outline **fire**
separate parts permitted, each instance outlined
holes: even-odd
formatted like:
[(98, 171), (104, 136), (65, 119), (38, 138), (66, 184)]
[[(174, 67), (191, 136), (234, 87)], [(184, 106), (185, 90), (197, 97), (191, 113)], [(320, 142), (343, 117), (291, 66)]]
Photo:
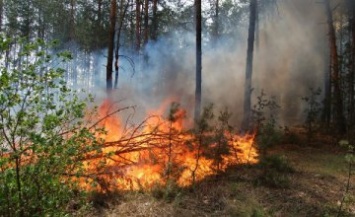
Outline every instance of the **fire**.
[[(162, 119), (162, 114), (167, 107), (167, 103), (161, 108), (156, 111), (150, 111), (146, 120), (140, 125), (131, 127), (128, 129), (123, 127), (122, 122), (118, 116), (107, 116), (110, 112), (112, 105), (109, 101), (105, 101), (99, 108), (99, 112), (100, 118), (105, 118), (101, 125), (107, 130), (107, 135), (103, 136), (104, 142), (101, 155), (94, 157), (89, 157), (84, 164), (89, 174), (95, 174), (99, 184), (95, 189), (100, 191), (115, 190), (133, 190), (150, 189), (155, 186), (165, 185), (169, 181), (174, 181), (178, 186), (185, 187), (190, 185), (207, 177), (224, 171), (230, 166), (245, 163), (256, 163), (258, 160), (258, 153), (254, 143), (254, 135), (233, 135), (229, 132), (224, 133), (225, 142), (228, 148), (228, 153), (222, 153), (219, 158), (214, 158), (212, 153), (217, 153), (218, 149), (223, 143), (214, 141), (210, 143), (202, 142), (197, 138), (198, 136), (185, 130), (184, 124), (186, 124), (186, 113), (183, 109), (179, 108), (167, 119)], [(92, 189), (93, 187), (86, 183), (82, 183), (83, 187)], [(206, 153), (210, 148), (210, 158)], [(206, 132), (206, 137), (210, 134)], [(199, 136), (205, 136), (204, 133)]]

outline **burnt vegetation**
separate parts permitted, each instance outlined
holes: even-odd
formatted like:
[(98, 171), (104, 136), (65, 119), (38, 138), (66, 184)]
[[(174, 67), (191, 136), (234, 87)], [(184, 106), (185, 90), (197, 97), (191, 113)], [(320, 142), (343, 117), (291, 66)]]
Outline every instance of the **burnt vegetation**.
[(355, 216), (354, 162), (355, 127), (355, 2), (351, 0), (292, 1), (260, 0), (190, 0), (184, 1), (162, 0), (51, 0), (0, 0), (0, 216), (251, 216)]

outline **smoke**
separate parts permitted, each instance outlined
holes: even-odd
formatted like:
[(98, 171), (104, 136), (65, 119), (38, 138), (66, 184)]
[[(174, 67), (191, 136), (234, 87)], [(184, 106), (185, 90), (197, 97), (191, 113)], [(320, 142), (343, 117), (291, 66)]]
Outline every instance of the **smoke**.
[[(281, 108), (279, 118), (280, 124), (291, 124), (300, 123), (304, 115), (304, 103), (301, 98), (309, 94), (309, 87), (323, 87), (323, 79), (326, 68), (327, 34), (323, 6), (312, 1), (306, 0), (284, 0), (279, 2), (277, 8), (264, 13), (260, 17), (258, 37), (254, 54), (253, 87), (253, 103), (256, 103), (256, 98), (263, 89), (268, 97), (274, 96)], [(113, 99), (124, 105), (137, 105), (137, 114), (144, 113), (170, 101), (177, 101), (185, 108), (191, 118), (194, 102), (195, 80), (195, 33), (179, 29), (153, 42), (149, 42), (141, 56), (135, 57), (123, 49), (120, 54), (126, 54), (135, 60), (135, 74), (128, 62), (121, 58), (121, 65), (118, 89), (114, 90)], [(248, 19), (244, 19), (240, 26), (235, 26), (237, 33), (229, 37), (222, 37), (217, 43), (212, 43), (204, 38), (203, 47), (202, 101), (204, 106), (213, 102), (219, 110), (226, 107), (233, 113), (233, 122), (235, 126), (239, 126), (242, 116), (243, 103)], [(102, 51), (100, 55), (95, 56), (90, 63), (97, 67), (93, 92), (100, 98), (105, 98), (105, 77), (106, 51)]]

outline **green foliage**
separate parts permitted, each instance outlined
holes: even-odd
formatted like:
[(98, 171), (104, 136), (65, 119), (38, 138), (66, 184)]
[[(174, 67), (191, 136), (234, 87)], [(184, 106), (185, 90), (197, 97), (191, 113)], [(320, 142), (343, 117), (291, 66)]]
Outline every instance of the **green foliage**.
[(270, 97), (269, 99), (263, 90), (262, 90), (259, 96), (257, 96), (257, 101), (255, 105), (253, 106), (252, 115), (252, 119), (256, 127), (257, 128), (258, 128), (267, 123), (271, 125), (276, 126), (277, 120), (277, 116), (280, 106), (278, 105), (275, 97)]
[(164, 186), (162, 186), (158, 184), (153, 186), (153, 187), (151, 190), (151, 195), (155, 198), (160, 200), (162, 199), (170, 203), (170, 202), (174, 201), (175, 198), (181, 194), (179, 187), (174, 182), (170, 181), (168, 181), (168, 183)]
[(198, 138), (199, 142), (203, 147), (201, 151), (203, 156), (213, 160), (213, 164), (218, 173), (220, 170), (220, 165), (223, 159), (223, 155), (229, 155), (230, 149), (228, 141), (232, 139), (228, 137), (233, 129), (229, 122), (231, 114), (227, 109), (222, 110), (217, 117), (217, 121), (213, 111), (213, 104), (208, 105), (210, 106), (205, 107), (201, 119), (197, 123), (197, 132), (194, 132)]
[(256, 183), (257, 184), (259, 184), (277, 188), (288, 188), (290, 185), (291, 178), (290, 174), (294, 172), (296, 172), (295, 171), (285, 156), (273, 155), (262, 158), (259, 164), (262, 170), (262, 174), (257, 178)]
[(265, 123), (267, 124), (263, 125), (260, 127), (256, 137), (256, 141), (258, 145), (259, 148), (264, 155), (266, 155), (268, 149), (278, 144), (280, 144), (282, 137), (282, 132), (271, 123)]
[(355, 170), (354, 168), (355, 160), (355, 147), (352, 143), (347, 140), (342, 140), (339, 142), (340, 146), (341, 146), (347, 149), (347, 152), (345, 156), (345, 159), (348, 164), (348, 171), (347, 183), (346, 185), (344, 194), (339, 207), (338, 214), (337, 216), (342, 216), (344, 215), (344, 211), (347, 212), (350, 208), (351, 210), (351, 205), (354, 204), (355, 200), (355, 196), (349, 193), (351, 184), (350, 182)]
[(281, 107), (277, 103), (275, 97), (267, 98), (265, 93), (262, 90), (260, 94), (257, 98), (257, 103), (253, 107), (253, 122), (255, 123), (257, 131), (256, 141), (263, 154), (266, 155), (267, 149), (281, 142), (282, 135), (281, 131), (277, 125), (277, 119), (278, 109)]
[[(46, 50), (57, 43), (47, 44), (40, 40), (27, 43), (19, 40), (23, 49), (9, 60), (9, 64), (0, 66), (0, 187), (0, 212), (4, 216), (20, 216), (65, 215), (68, 202), (76, 200), (79, 204), (83, 196), (78, 190), (78, 184), (72, 177), (78, 177), (84, 172), (81, 161), (85, 153), (96, 150), (98, 142), (94, 137), (95, 129), (90, 129), (83, 124), (83, 120), (86, 105), (83, 100), (91, 100), (91, 98), (81, 100), (77, 94), (66, 87), (65, 82), (61, 80), (64, 70), (57, 68), (51, 68), (50, 66), (70, 59), (70, 54), (66, 52), (58, 54), (56, 60), (52, 58)], [(6, 44), (12, 43), (0, 36), (1, 46), (1, 53), (7, 50)], [(17, 64), (20, 60), (21, 64)]]
[(195, 128), (191, 131), (194, 135), (193, 141), (191, 143), (191, 148), (196, 150), (196, 156), (195, 168), (192, 172), (193, 185), (195, 178), (195, 173), (199, 166), (199, 161), (202, 156), (212, 160), (213, 162), (213, 168), (217, 173), (221, 172), (221, 166), (223, 159), (223, 155), (228, 155), (230, 151), (229, 141), (233, 138), (229, 138), (232, 134), (233, 129), (229, 123), (229, 120), (231, 116), (230, 112), (226, 109), (222, 110), (219, 114), (216, 121), (215, 116), (213, 111), (214, 107), (212, 103), (209, 106), (205, 107), (202, 114), (200, 119), (196, 121)]
[(310, 88), (310, 92), (309, 96), (303, 97), (302, 100), (306, 102), (307, 106), (305, 110), (304, 111), (306, 115), (305, 126), (306, 124), (307, 133), (309, 138), (312, 138), (319, 119), (322, 107), (320, 102), (319, 101), (319, 97), (321, 93), (321, 89), (320, 88), (316, 89)]

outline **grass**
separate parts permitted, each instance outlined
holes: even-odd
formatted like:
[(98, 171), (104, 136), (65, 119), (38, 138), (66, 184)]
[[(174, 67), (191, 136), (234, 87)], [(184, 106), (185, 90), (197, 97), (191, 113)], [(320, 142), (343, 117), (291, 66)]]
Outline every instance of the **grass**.
[[(147, 193), (127, 192), (120, 196), (118, 202), (113, 203), (101, 210), (101, 214), (93, 211), (90, 216), (143, 216), (168, 216), (191, 217), (207, 216), (254, 217), (266, 217), (271, 216), (290, 217), (315, 216), (324, 217), (337, 215), (338, 207), (344, 191), (347, 172), (347, 165), (344, 159), (344, 152), (330, 144), (320, 146), (292, 145), (277, 146), (270, 153), (274, 156), (280, 156), (261, 166), (239, 165), (227, 171), (217, 179), (212, 177), (198, 184), (194, 190), (174, 188), (173, 193), (169, 194), (163, 189), (155, 189), (156, 192)], [(260, 184), (260, 180), (266, 175), (273, 177), (284, 175), (287, 179), (287, 184), (276, 183), (277, 187), (266, 184)], [(355, 216), (355, 202), (348, 204), (347, 209), (343, 216)], [(352, 186), (351, 193), (355, 196), (355, 190)], [(280, 163), (284, 166), (278, 167), (274, 162)], [(270, 175), (270, 171), (274, 171), (276, 173)], [(351, 181), (355, 185), (354, 176)]]

